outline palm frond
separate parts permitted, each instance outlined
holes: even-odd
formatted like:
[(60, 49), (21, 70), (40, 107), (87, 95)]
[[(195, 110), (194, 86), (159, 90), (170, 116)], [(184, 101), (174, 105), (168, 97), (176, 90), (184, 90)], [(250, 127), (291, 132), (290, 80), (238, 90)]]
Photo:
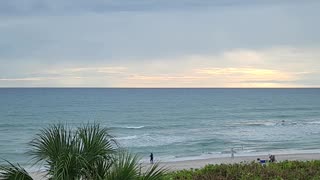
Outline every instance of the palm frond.
[(112, 166), (106, 178), (106, 179), (111, 180), (120, 180), (118, 179), (125, 180), (136, 180), (139, 176), (139, 170), (138, 159), (137, 155), (133, 155), (129, 153), (124, 151), (120, 151), (116, 156)]
[(40, 161), (44, 161), (48, 163), (49, 164), (54, 163), (56, 159), (58, 159), (59, 155), (71, 146), (72, 142), (74, 138), (72, 135), (71, 131), (66, 129), (62, 124), (57, 124), (59, 125), (52, 125), (48, 128), (41, 130), (41, 133), (37, 134), (37, 137), (32, 140), (30, 144), (32, 148), (33, 149), (29, 152), (32, 156), (35, 161), (36, 159), (36, 163)]
[(115, 152), (114, 145), (117, 143), (112, 139), (114, 139), (108, 132), (108, 128), (101, 128), (99, 124), (95, 124), (91, 125), (88, 124), (78, 129), (77, 134), (78, 141), (81, 142), (79, 148), (81, 153), (85, 156), (89, 163), (95, 161), (95, 160), (108, 157)]
[(85, 179), (103, 180), (108, 176), (108, 171), (109, 173), (111, 166), (112, 168), (113, 161), (100, 160), (96, 162), (95, 163), (94, 169), (93, 167), (84, 169)]
[(78, 146), (79, 152), (87, 164), (86, 168), (84, 170), (89, 177), (96, 179), (100, 177), (104, 177), (106, 171), (111, 167), (113, 155), (116, 151), (115, 147), (117, 144), (113, 137), (108, 133), (108, 128), (103, 128), (98, 124), (88, 124), (78, 128), (77, 132), (76, 141), (79, 142)]
[(109, 134), (107, 129), (101, 127), (97, 124), (92, 125), (88, 124), (81, 127), (74, 131), (61, 124), (56, 125), (51, 125), (50, 127), (43, 130), (37, 136), (30, 144), (32, 148), (30, 153), (35, 161), (35, 163), (44, 162), (45, 166), (48, 167), (48, 174), (54, 179), (76, 179), (82, 177), (91, 179), (95, 179), (99, 177), (103, 177), (105, 173), (102, 171), (107, 171), (110, 166), (111, 168), (112, 160), (112, 154), (116, 151), (114, 147), (117, 144), (112, 136)]
[(52, 173), (52, 179), (58, 180), (62, 180), (66, 179), (73, 180), (80, 179), (80, 178), (83, 174), (83, 170), (86, 165), (85, 162), (79, 154), (72, 152), (65, 152), (61, 153), (58, 160), (57, 160)]
[(0, 179), (3, 180), (33, 180), (31, 176), (27, 173), (27, 171), (18, 164), (16, 165), (13, 164), (8, 161), (5, 161), (10, 165), (4, 166), (6, 165), (0, 165)]
[(162, 167), (161, 168), (159, 162), (158, 162), (154, 164), (153, 164), (141, 175), (140, 179), (143, 180), (158, 180), (164, 177), (164, 176), (168, 170), (166, 168)]
[(61, 164), (63, 164), (65, 156), (73, 153), (72, 157), (76, 157), (77, 149), (74, 148), (76, 143), (74, 133), (72, 133), (71, 129), (67, 129), (63, 124), (59, 124), (57, 125), (52, 125), (48, 128), (43, 129), (40, 134), (37, 134), (36, 138), (33, 139), (30, 144), (32, 148), (29, 153), (35, 161), (35, 164), (40, 162), (44, 162), (45, 166), (49, 168), (47, 173), (52, 176), (57, 173), (56, 170), (61, 168)]
[[(42, 130), (30, 144), (32, 148), (30, 153), (35, 161), (35, 163), (44, 162), (45, 167), (48, 167), (47, 173), (51, 179), (59, 180), (70, 179), (68, 180), (89, 179), (94, 179), (101, 180), (105, 179), (116, 180), (137, 180), (141, 179), (146, 180), (156, 180), (161, 178), (166, 171), (162, 168), (161, 169), (157, 163), (149, 168), (146, 172), (142, 173), (139, 167), (139, 160), (137, 155), (133, 155), (125, 151), (120, 150), (117, 143), (109, 133), (107, 128), (104, 128), (97, 124), (92, 125), (88, 124), (81, 127), (74, 131), (61, 124), (56, 125), (52, 125), (48, 128)], [(26, 172), (19, 166), (15, 171), (21, 170), (21, 172)], [(4, 169), (4, 172), (11, 172), (10, 169)]]

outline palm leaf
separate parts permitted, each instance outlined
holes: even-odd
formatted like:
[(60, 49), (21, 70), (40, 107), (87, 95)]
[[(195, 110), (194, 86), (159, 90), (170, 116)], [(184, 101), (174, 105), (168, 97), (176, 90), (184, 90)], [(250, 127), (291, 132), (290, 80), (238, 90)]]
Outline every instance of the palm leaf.
[(164, 176), (167, 171), (167, 169), (163, 167), (160, 167), (160, 165), (157, 161), (157, 163), (151, 165), (146, 171), (147, 172), (144, 172), (140, 178), (142, 180), (158, 180), (164, 177)]
[(48, 128), (41, 130), (41, 133), (37, 134), (37, 137), (32, 140), (30, 144), (32, 148), (30, 152), (31, 155), (36, 162), (34, 163), (37, 163), (41, 161), (44, 161), (50, 165), (55, 163), (61, 153), (70, 148), (74, 138), (72, 135), (71, 131), (66, 129), (63, 125), (59, 124), (57, 125), (52, 125)]
[(116, 156), (111, 168), (109, 172), (105, 179), (112, 180), (120, 180), (118, 179), (125, 180), (134, 180), (138, 178), (139, 172), (138, 157), (129, 153), (124, 151), (120, 151)]
[(35, 161), (35, 163), (44, 162), (45, 166), (48, 167), (48, 174), (54, 179), (74, 179), (85, 178), (94, 179), (105, 176), (105, 171), (112, 165), (112, 154), (115, 152), (114, 145), (118, 145), (117, 144), (112, 136), (108, 134), (108, 130), (106, 128), (102, 128), (97, 124), (90, 125), (88, 124), (81, 127), (74, 131), (60, 124), (56, 125), (51, 125), (50, 127), (43, 130), (37, 136), (30, 144), (32, 148), (30, 153)]
[(119, 150), (118, 145), (112, 136), (108, 133), (108, 129), (100, 127), (97, 123), (92, 125), (88, 124), (81, 127), (74, 131), (60, 124), (58, 124), (42, 130), (30, 144), (32, 148), (30, 153), (35, 161), (35, 163), (44, 162), (45, 167), (47, 167), (47, 173), (51, 179), (59, 180), (70, 179), (68, 180), (85, 179), (95, 179), (100, 180), (104, 179), (117, 180), (136, 180), (140, 179), (147, 180), (155, 180), (161, 178), (165, 171), (164, 169), (159, 167), (157, 163), (149, 168), (147, 171), (141, 174), (139, 166), (139, 160), (137, 156), (121, 150)]
[(59, 156), (59, 160), (56, 163), (54, 167), (52, 175), (52, 179), (58, 180), (62, 180), (66, 179), (73, 180), (80, 179), (80, 178), (83, 174), (82, 172), (83, 168), (87, 165), (83, 162), (85, 162), (79, 154), (71, 152), (64, 152)]
[[(37, 135), (37, 137), (32, 140), (30, 144), (32, 149), (29, 153), (35, 161), (35, 163), (44, 162), (46, 167), (48, 167), (48, 174), (53, 177), (59, 177), (63, 174), (75, 174), (73, 169), (76, 164), (78, 168), (79, 162), (74, 161), (79, 159), (78, 151), (76, 148), (75, 144), (77, 144), (74, 133), (72, 133), (71, 129), (67, 129), (64, 125), (60, 124), (56, 125), (52, 125), (48, 128), (42, 130), (41, 133)], [(68, 170), (68, 172), (65, 171)]]
[(16, 165), (13, 164), (8, 161), (5, 161), (10, 165), (6, 166), (2, 165), (0, 167), (0, 179), (3, 180), (33, 180), (31, 176), (27, 173), (27, 171), (18, 164)]
[(94, 163), (97, 159), (106, 158), (111, 157), (109, 156), (115, 152), (114, 146), (116, 143), (113, 137), (108, 133), (108, 129), (106, 128), (101, 128), (98, 124), (88, 125), (90, 124), (87, 125), (82, 127), (78, 129), (77, 134), (78, 141), (81, 142), (79, 148), (81, 154), (86, 158), (89, 163)]
[(87, 177), (94, 179), (99, 179), (103, 178), (108, 170), (111, 166), (113, 161), (113, 155), (117, 150), (113, 147), (117, 146), (117, 144), (113, 137), (108, 132), (108, 128), (103, 128), (96, 124), (91, 125), (87, 124), (77, 130), (77, 137), (76, 135), (77, 142), (81, 142), (78, 145), (79, 152), (87, 164), (85, 168), (83, 169)]

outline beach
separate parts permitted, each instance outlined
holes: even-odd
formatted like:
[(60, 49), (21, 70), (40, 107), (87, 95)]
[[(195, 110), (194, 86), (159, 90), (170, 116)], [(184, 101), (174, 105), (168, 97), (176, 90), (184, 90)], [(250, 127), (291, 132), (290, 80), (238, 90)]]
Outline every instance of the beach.
[[(235, 156), (233, 160), (231, 157), (215, 158), (196, 160), (179, 161), (175, 162), (165, 162), (159, 163), (162, 165), (169, 168), (169, 170), (178, 170), (194, 168), (201, 168), (209, 164), (223, 164), (244, 163), (249, 163), (253, 161), (257, 162), (257, 158), (264, 159), (269, 159), (267, 155), (260, 156), (262, 155), (258, 156)], [(320, 160), (320, 153), (309, 153), (307, 154), (281, 154), (275, 155), (277, 161), (283, 161), (287, 160), (292, 161), (297, 160), (301, 161)]]
[[(39, 170), (30, 168), (30, 157), (26, 155), (30, 148), (28, 143), (35, 138), (37, 133), (53, 124), (65, 123), (72, 128), (88, 123), (96, 122), (107, 129), (121, 147), (141, 157), (146, 169), (149, 165), (149, 156), (151, 152), (155, 155), (155, 161), (161, 161), (161, 165), (166, 167), (171, 171), (183, 169), (200, 168), (208, 164), (235, 163), (256, 161), (257, 158), (268, 159), (268, 154), (275, 154), (277, 160), (307, 160), (320, 159), (319, 139), (320, 131), (320, 104), (319, 97), (320, 89), (142, 89), (84, 89), (80, 88), (70, 89), (49, 89), (0, 89), (0, 120), (0, 157), (14, 163), (18, 163), (30, 172)], [(34, 179), (41, 179), (42, 173), (33, 173)], [(236, 151), (235, 158), (231, 159), (231, 148)], [(27, 107), (26, 102), (30, 103)]]
[[(97, 122), (102, 126), (110, 129), (110, 133), (122, 147), (140, 155), (148, 162), (148, 156), (152, 151), (155, 155), (155, 160), (168, 161), (188, 160), (185, 158), (210, 158), (230, 155), (230, 149), (234, 147), (238, 155), (249, 156), (255, 154), (308, 153), (320, 152), (319, 148), (320, 122), (320, 103), (319, 99), (320, 89), (93, 89), (48, 89), (0, 89), (0, 120), (0, 157), (27, 167), (30, 158), (25, 154), (28, 150), (28, 142), (35, 138), (37, 133), (42, 129), (48, 127), (52, 124), (65, 123), (73, 128), (82, 124)], [(25, 106), (28, 101), (29, 106)]]
[[(162, 166), (168, 169), (168, 171), (173, 171), (187, 169), (192, 169), (201, 168), (209, 164), (224, 164), (245, 163), (249, 163), (253, 161), (257, 162), (257, 158), (264, 159), (268, 159), (268, 155), (258, 156), (235, 156), (233, 159), (230, 157), (213, 158), (194, 160), (179, 161), (171, 162), (160, 162), (160, 166)], [(320, 160), (320, 153), (309, 153), (305, 154), (275, 154), (277, 162), (281, 161), (285, 161), (287, 160), (292, 161), (296, 160), (303, 161)], [(37, 172), (32, 172), (31, 175), (35, 180), (46, 180), (46, 178), (43, 178), (44, 174), (45, 173)], [(143, 170), (149, 167), (151, 165), (148, 163), (142, 163)]]

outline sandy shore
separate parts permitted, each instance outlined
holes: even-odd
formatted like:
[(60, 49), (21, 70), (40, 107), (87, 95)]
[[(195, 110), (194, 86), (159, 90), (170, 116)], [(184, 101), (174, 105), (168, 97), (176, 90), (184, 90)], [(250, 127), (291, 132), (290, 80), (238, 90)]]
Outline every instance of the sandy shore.
[[(203, 167), (208, 164), (228, 164), (233, 163), (250, 162), (255, 161), (258, 159), (256, 158), (265, 159), (269, 159), (267, 154), (263, 156), (259, 155), (261, 156), (241, 156), (239, 157), (235, 156), (233, 160), (231, 157), (216, 158), (212, 158), (199, 160), (192, 160), (173, 162), (163, 162), (160, 164), (166, 167), (167, 167), (171, 170), (178, 170), (194, 168), (199, 168)], [(320, 160), (320, 153), (314, 153), (310, 154), (281, 154), (275, 155), (277, 161), (292, 160), (299, 160), (303, 161), (314, 160)]]
[[(195, 160), (178, 161), (174, 162), (161, 162), (160, 165), (165, 167), (172, 171), (177, 170), (187, 169), (194, 168), (199, 168), (203, 167), (208, 164), (227, 164), (234, 163), (249, 162), (256, 161), (257, 158), (264, 159), (268, 159), (268, 155), (260, 156), (262, 155), (258, 156), (235, 156), (233, 160), (231, 157), (215, 158), (214, 158)], [(320, 153), (311, 153), (307, 154), (276, 154), (276, 161), (293, 160), (299, 160), (303, 161), (314, 160), (320, 160)], [(36, 180), (43, 180), (47, 178), (43, 178), (44, 173), (41, 173), (38, 172), (34, 173), (30, 173), (32, 177)], [(147, 168), (151, 165), (149, 164), (142, 164), (143, 168)]]

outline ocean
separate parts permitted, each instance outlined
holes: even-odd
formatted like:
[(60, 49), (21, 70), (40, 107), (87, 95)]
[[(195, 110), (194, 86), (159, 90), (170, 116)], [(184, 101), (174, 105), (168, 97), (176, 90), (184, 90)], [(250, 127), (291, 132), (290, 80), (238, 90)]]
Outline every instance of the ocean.
[(225, 157), (230, 156), (230, 149), (234, 148), (236, 152), (235, 156), (258, 155), (264, 155), (282, 153), (305, 153), (320, 152), (320, 89), (203, 89), (186, 89), (182, 88), (172, 89), (147, 89), (139, 88), (135, 89), (117, 88), (1, 88), (0, 93), (0, 158), (26, 165), (30, 164), (30, 158), (26, 153), (29, 148), (28, 144), (41, 129), (55, 123), (65, 123), (72, 127), (78, 126), (83, 123), (96, 122), (110, 129), (110, 133), (115, 136), (121, 146), (132, 152), (139, 154), (143, 161), (147, 161), (149, 155), (152, 151), (156, 160), (167, 161), (176, 161), (192, 159), (199, 159), (213, 157)]

